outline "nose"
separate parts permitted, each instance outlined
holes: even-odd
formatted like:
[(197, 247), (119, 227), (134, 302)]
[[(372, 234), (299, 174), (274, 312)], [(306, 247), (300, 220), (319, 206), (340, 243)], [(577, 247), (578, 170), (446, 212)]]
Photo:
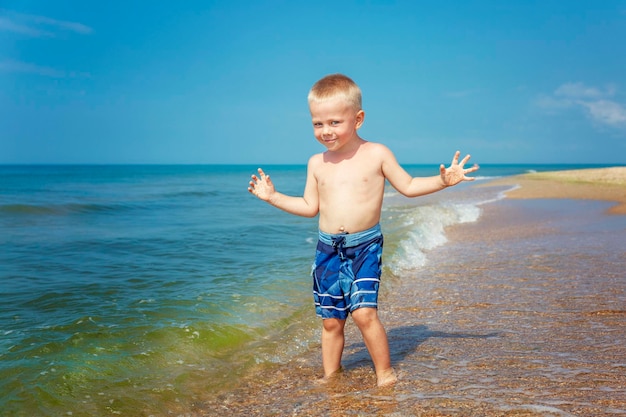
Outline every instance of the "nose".
[(326, 124), (323, 126), (322, 133), (324, 135), (328, 135), (332, 133), (332, 131), (330, 125)]

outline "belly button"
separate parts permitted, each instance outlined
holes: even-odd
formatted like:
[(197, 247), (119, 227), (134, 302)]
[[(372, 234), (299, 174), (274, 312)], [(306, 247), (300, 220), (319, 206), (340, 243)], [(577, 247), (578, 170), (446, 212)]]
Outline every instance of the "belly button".
[(345, 229), (342, 225), (339, 229), (340, 233), (345, 233)]

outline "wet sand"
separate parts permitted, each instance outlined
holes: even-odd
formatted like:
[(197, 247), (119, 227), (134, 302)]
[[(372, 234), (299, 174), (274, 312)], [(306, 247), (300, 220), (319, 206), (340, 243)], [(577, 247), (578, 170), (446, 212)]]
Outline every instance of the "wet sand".
[(577, 170), (533, 173), (510, 177), (490, 182), (489, 186), (506, 185), (519, 185), (519, 188), (506, 193), (508, 198), (519, 199), (586, 199), (618, 202), (618, 204), (609, 208), (609, 213), (616, 214), (626, 214), (626, 167), (614, 167), (610, 168)]
[[(520, 176), (490, 185), (498, 186), (518, 184), (522, 187), (506, 195), (511, 198), (486, 206), (479, 222), (458, 226), (448, 231), (449, 243), (430, 252), (428, 265), (390, 281), (381, 295), (380, 315), (388, 331), (393, 365), (401, 379), (394, 387), (376, 388), (371, 362), (357, 330), (348, 322), (342, 374), (324, 387), (313, 382), (321, 376), (320, 344), (282, 365), (263, 365), (222, 392), (206, 393), (186, 414), (200, 416), (607, 416), (626, 415), (626, 229), (626, 216), (605, 215), (609, 209), (616, 214), (614, 200), (623, 203), (624, 183), (588, 184), (591, 173), (583, 173), (584, 183), (569, 182), (576, 173), (556, 174), (549, 179)], [(601, 175), (626, 177), (626, 173), (621, 169), (594, 173)], [(592, 191), (605, 190), (590, 201), (586, 200)]]

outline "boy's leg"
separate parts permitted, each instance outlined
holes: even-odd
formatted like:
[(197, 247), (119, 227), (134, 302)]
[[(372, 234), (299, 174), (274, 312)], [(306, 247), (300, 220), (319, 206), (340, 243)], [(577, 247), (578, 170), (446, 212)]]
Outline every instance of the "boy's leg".
[(352, 312), (352, 316), (355, 323), (361, 332), (366, 346), (374, 364), (377, 377), (377, 383), (379, 386), (388, 385), (394, 383), (397, 379), (391, 366), (390, 355), (387, 336), (383, 326), (378, 316), (376, 308), (360, 308)]
[(341, 367), (341, 359), (344, 346), (344, 335), (345, 319), (328, 318), (323, 320), (322, 341), (322, 360), (325, 378), (327, 378), (338, 371)]

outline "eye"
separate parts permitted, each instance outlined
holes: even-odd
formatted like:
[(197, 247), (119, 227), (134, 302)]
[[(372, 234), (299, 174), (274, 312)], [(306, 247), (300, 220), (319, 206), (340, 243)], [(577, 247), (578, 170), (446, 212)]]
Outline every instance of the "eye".
[(335, 126), (341, 123), (339, 122), (341, 121), (333, 121), (332, 120), (331, 125)]
[(316, 128), (318, 128), (322, 126), (322, 123), (318, 122), (314, 122), (313, 125)]

